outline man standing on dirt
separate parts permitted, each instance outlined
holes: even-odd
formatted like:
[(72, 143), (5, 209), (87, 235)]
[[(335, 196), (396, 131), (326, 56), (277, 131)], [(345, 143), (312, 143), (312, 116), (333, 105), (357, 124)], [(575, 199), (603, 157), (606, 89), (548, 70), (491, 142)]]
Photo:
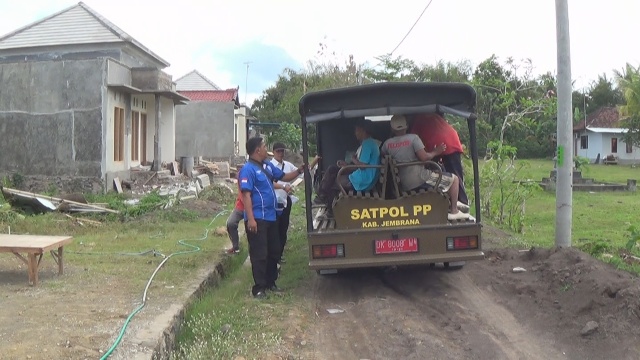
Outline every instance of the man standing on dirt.
[[(282, 185), (283, 189), (276, 189), (275, 192), (277, 197), (278, 207), (282, 210), (282, 214), (277, 217), (277, 223), (280, 240), (281, 254), (279, 263), (285, 263), (283, 255), (287, 240), (287, 235), (290, 222), (290, 217), (292, 206), (292, 200), (291, 195), (292, 188), (290, 182), (281, 181), (276, 184)], [(273, 157), (270, 162), (276, 167), (285, 173), (291, 172), (297, 169), (291, 162), (284, 160), (284, 156), (286, 147), (282, 142), (275, 142), (272, 147)]]
[(249, 160), (241, 170), (239, 176), (245, 211), (245, 224), (249, 247), (249, 253), (254, 281), (252, 293), (255, 298), (265, 298), (267, 290), (278, 292), (283, 291), (275, 285), (278, 276), (277, 265), (280, 256), (280, 244), (276, 219), (276, 196), (274, 191), (273, 182), (281, 180), (290, 181), (303, 173), (304, 166), (291, 172), (285, 173), (265, 161), (268, 155), (266, 145), (261, 137), (255, 137), (248, 140), (246, 144), (246, 150), (249, 155)]
[(238, 194), (236, 200), (235, 206), (228, 218), (226, 222), (226, 226), (228, 235), (232, 245), (232, 247), (226, 250), (226, 254), (237, 254), (240, 252), (239, 243), (239, 236), (238, 232), (239, 222), (244, 219), (244, 205), (242, 201), (242, 192), (240, 186), (240, 182), (239, 175), (243, 164), (238, 166)]
[[(400, 183), (405, 191), (410, 191), (428, 186), (435, 187), (438, 183), (438, 191), (449, 193), (450, 201), (450, 210), (448, 214), (448, 220), (455, 220), (468, 219), (470, 215), (459, 210), (458, 207), (462, 205), (458, 202), (459, 178), (451, 173), (442, 172), (441, 177), (434, 171), (426, 169), (423, 165), (402, 166), (399, 170)], [(431, 152), (427, 152), (422, 142), (418, 136), (414, 134), (407, 134), (407, 124), (405, 116), (401, 115), (394, 115), (390, 122), (391, 128), (394, 136), (385, 141), (382, 147), (382, 153), (390, 155), (392, 159), (399, 163), (407, 163), (419, 161), (430, 161), (435, 157), (446, 151), (446, 145), (440, 144), (434, 148)]]

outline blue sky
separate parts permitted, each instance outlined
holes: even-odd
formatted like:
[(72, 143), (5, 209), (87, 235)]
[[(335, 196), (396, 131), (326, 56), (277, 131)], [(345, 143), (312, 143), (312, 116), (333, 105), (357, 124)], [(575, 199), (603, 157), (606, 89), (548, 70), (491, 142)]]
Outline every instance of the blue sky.
[[(240, 86), (240, 97), (242, 102), (246, 91), (249, 104), (274, 81), (285, 67), (301, 67), (310, 59), (343, 61), (352, 53), (357, 62), (376, 63), (374, 57), (390, 52), (397, 45), (429, 0), (400, 0), (379, 3), (337, 0), (245, 0), (236, 2), (213, 0), (182, 0), (179, 5), (147, 0), (85, 0), (85, 3), (172, 64), (165, 71), (177, 78), (196, 69), (224, 88)], [(555, 2), (551, 0), (435, 0), (412, 32), (394, 54), (423, 63), (433, 63), (439, 60), (454, 61), (467, 59), (476, 64), (495, 53), (499, 58), (532, 58), (536, 73), (555, 72), (556, 66)], [(640, 47), (631, 41), (640, 31), (640, 23), (636, 18), (640, 11), (640, 0), (575, 0), (569, 2), (571, 32), (572, 74), (578, 88), (585, 86), (599, 74), (623, 67), (626, 62), (640, 65)], [(32, 0), (23, 2), (0, 0), (0, 33), (5, 34), (78, 2), (68, 0)], [(317, 58), (318, 44), (325, 41), (336, 56)], [(245, 89), (246, 62), (250, 62), (247, 90)]]

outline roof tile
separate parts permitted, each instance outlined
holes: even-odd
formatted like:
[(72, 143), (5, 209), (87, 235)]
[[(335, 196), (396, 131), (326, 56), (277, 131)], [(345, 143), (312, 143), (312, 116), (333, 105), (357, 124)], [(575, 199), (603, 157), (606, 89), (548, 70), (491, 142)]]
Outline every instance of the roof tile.
[(238, 90), (236, 87), (235, 89), (219, 90), (193, 91), (179, 91), (180, 94), (187, 97), (192, 101), (217, 102), (238, 102)]
[(623, 125), (620, 122), (620, 114), (618, 109), (614, 107), (602, 107), (587, 116), (586, 121), (581, 121), (573, 126), (573, 130), (576, 131), (585, 129), (585, 125), (589, 127), (602, 128), (619, 128)]

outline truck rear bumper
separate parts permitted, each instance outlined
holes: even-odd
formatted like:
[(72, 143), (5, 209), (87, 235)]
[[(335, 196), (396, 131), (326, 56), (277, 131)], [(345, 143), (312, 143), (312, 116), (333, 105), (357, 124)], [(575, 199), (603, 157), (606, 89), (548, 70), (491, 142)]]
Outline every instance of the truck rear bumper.
[(400, 265), (425, 265), (433, 263), (452, 262), (479, 260), (484, 260), (484, 252), (480, 250), (475, 251), (455, 252), (444, 254), (424, 255), (408, 254), (380, 255), (374, 258), (358, 259), (337, 258), (327, 259), (314, 259), (309, 262), (309, 268), (313, 270), (323, 270), (374, 267), (382, 267)]

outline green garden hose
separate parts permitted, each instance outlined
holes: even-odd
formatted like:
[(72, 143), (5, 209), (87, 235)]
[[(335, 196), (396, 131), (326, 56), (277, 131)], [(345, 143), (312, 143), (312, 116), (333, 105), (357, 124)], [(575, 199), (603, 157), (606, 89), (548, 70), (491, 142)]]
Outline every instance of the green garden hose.
[(179, 244), (186, 247), (191, 248), (191, 250), (186, 250), (173, 253), (165, 257), (152, 274), (147, 283), (143, 293), (142, 302), (127, 318), (120, 331), (118, 336), (113, 344), (99, 360), (105, 360), (110, 356), (120, 343), (131, 320), (146, 304), (147, 294), (149, 288), (156, 274), (169, 259), (175, 255), (180, 255), (194, 253), (202, 250), (198, 246), (187, 243), (186, 241), (204, 241), (208, 236), (210, 227), (219, 216), (227, 212), (226, 210), (220, 212), (216, 215), (205, 229), (204, 235), (198, 239), (183, 239), (176, 242)]

